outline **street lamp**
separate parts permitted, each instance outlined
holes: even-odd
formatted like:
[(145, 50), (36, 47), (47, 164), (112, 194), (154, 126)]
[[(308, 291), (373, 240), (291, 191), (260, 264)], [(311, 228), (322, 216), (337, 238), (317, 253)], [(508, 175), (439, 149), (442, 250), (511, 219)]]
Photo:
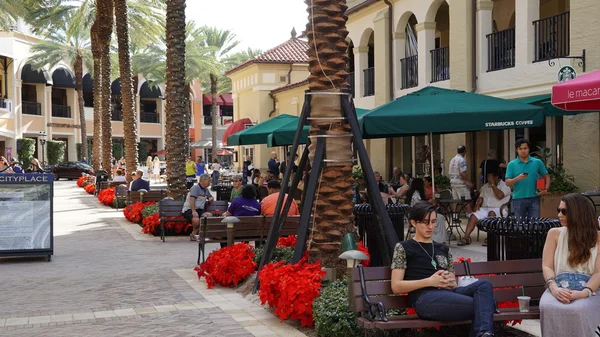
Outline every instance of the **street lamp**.
[(40, 143), (42, 147), (42, 166), (46, 165), (45, 164), (45, 146), (47, 141), (46, 138), (47, 136), (45, 132), (41, 131), (39, 133)]
[(354, 239), (354, 233), (347, 233), (342, 240), (342, 252), (339, 256), (340, 259), (345, 260), (347, 264), (347, 268), (351, 269), (358, 266), (362, 260), (368, 260), (369, 258), (366, 254), (358, 250), (357, 245)]

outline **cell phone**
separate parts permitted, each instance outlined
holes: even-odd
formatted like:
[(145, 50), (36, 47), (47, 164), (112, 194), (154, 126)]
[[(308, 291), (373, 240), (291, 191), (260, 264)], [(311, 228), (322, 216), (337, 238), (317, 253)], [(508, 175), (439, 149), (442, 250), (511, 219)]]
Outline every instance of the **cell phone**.
[(521, 173), (526, 176), (528, 176), (528, 173), (526, 172)]

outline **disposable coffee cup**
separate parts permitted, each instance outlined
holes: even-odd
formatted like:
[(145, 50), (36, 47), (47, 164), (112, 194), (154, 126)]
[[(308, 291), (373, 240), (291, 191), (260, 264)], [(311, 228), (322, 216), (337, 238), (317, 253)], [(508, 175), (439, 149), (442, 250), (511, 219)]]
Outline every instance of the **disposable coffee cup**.
[(194, 235), (196, 241), (199, 241), (200, 237), (199, 235)]
[(528, 296), (518, 296), (517, 299), (518, 299), (519, 307), (519, 311), (522, 312), (529, 312), (530, 300), (532, 299)]

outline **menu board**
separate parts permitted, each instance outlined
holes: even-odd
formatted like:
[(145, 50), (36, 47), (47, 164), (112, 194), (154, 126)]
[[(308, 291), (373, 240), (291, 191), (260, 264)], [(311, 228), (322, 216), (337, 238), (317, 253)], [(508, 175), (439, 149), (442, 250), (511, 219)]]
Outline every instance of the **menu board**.
[(0, 174), (0, 255), (28, 255), (16, 253), (37, 252), (46, 252), (38, 255), (47, 255), (53, 250), (52, 203), (53, 192), (52, 175), (44, 174)]

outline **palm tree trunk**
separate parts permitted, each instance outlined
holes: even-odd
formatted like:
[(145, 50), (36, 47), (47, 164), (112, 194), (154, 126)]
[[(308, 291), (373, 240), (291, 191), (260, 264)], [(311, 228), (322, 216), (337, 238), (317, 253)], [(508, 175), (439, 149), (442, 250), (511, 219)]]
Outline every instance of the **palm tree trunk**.
[(111, 113), (111, 76), (110, 49), (110, 44), (113, 27), (113, 0), (96, 0), (97, 11), (96, 20), (100, 20), (100, 27), (99, 31), (101, 55), (101, 74), (102, 80), (100, 89), (102, 93), (101, 97), (102, 103), (102, 141), (103, 145), (102, 154), (102, 164), (109, 176), (112, 176), (111, 164), (112, 160), (112, 136)]
[(93, 134), (93, 140), (92, 165), (95, 171), (101, 170), (102, 166), (101, 156), (102, 154), (102, 105), (101, 92), (100, 88), (102, 87), (101, 82), (102, 78), (100, 74), (101, 73), (100, 50), (99, 34), (98, 32), (100, 25), (98, 21), (95, 21), (91, 28), (91, 45), (93, 60), (94, 88), (94, 112), (93, 125), (94, 129)]
[(211, 97), (212, 101), (211, 106), (211, 111), (212, 129), (211, 127), (212, 135), (212, 146), (211, 151), (213, 160), (217, 158), (218, 145), (217, 132), (217, 121), (219, 117), (217, 102), (217, 83), (218, 79), (216, 75), (210, 73), (211, 89)]
[(83, 59), (81, 55), (77, 55), (75, 61), (74, 67), (75, 71), (75, 76), (76, 84), (75, 88), (77, 93), (79, 114), (80, 119), (81, 141), (81, 155), (82, 159), (87, 156), (87, 128), (85, 114), (84, 106), (83, 89), (83, 84), (82, 80), (83, 74)]
[[(337, 269), (336, 276), (343, 277), (346, 267), (338, 257), (341, 252), (341, 240), (344, 235), (354, 231), (352, 166), (352, 143), (348, 125), (338, 119), (326, 120), (321, 117), (342, 117), (340, 97), (336, 95), (314, 95), (311, 100), (311, 116), (318, 118), (311, 121), (311, 136), (323, 131), (328, 135), (335, 137), (326, 138), (325, 157), (336, 162), (325, 162), (321, 176), (314, 214), (314, 230), (308, 241), (309, 257), (311, 261), (321, 260), (323, 267)], [(348, 86), (346, 80), (347, 74), (346, 69), (348, 44), (345, 40), (348, 32), (345, 26), (347, 19), (345, 12), (347, 8), (346, 0), (305, 0), (308, 6), (309, 22), (307, 26), (309, 66), (309, 89), (315, 92), (321, 91), (336, 92)], [(310, 158), (314, 157), (316, 141), (309, 146)]]
[[(115, 2), (115, 14), (118, 45), (120, 71), (122, 110), (123, 115), (124, 135), (125, 149), (126, 169), (128, 173), (136, 172), (138, 166), (137, 145), (137, 122), (136, 124), (137, 115), (134, 106), (131, 67), (129, 51), (129, 38), (128, 25), (127, 6), (126, 1), (118, 1)], [(126, 174), (127, 182), (131, 182), (131, 174)]]
[(186, 191), (185, 163), (186, 159), (183, 150), (185, 146), (185, 137), (189, 137), (184, 121), (186, 109), (189, 109), (188, 100), (189, 92), (185, 82), (185, 14), (186, 0), (166, 0), (166, 41), (167, 51), (166, 66), (167, 70), (166, 77), (166, 85), (168, 89), (166, 95), (166, 144), (165, 148), (167, 153), (167, 190), (170, 197), (177, 199), (185, 195)]

